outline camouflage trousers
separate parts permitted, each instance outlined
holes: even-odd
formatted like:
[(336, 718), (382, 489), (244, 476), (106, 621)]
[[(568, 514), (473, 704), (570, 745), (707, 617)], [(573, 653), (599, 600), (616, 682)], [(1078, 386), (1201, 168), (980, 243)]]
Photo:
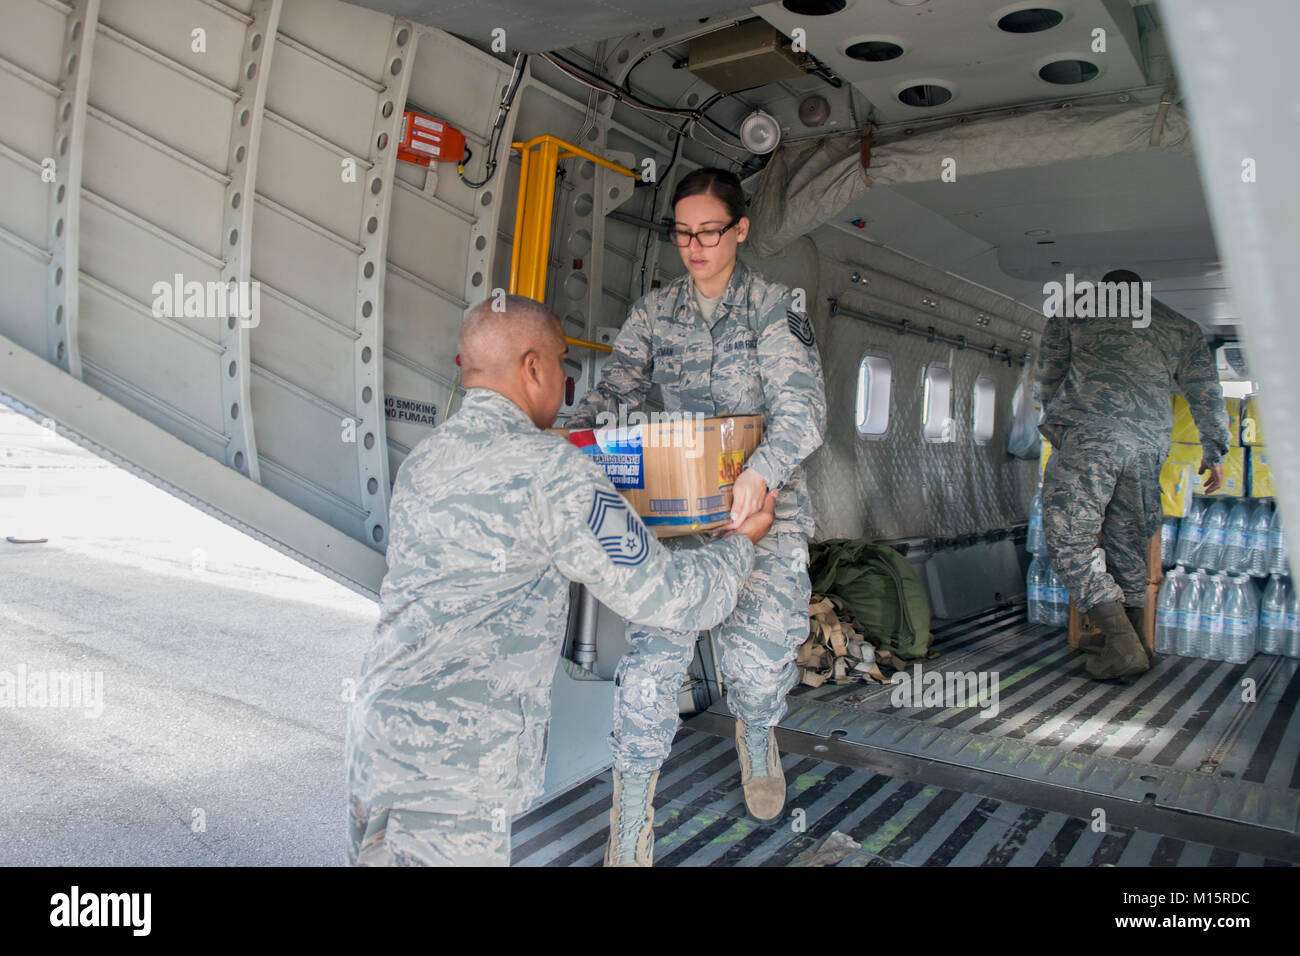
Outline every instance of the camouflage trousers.
[(1081, 432), (1077, 427), (1066, 429), (1046, 466), (1042, 495), (1043, 529), (1051, 564), (1082, 614), (1102, 603), (1119, 602), (1133, 607), (1146, 605), (1147, 540), (1160, 528), (1162, 513), (1159, 479), (1164, 453), (1151, 445), (1116, 443), (1112, 435), (1102, 438)]
[[(802, 534), (768, 534), (756, 548), (755, 566), (740, 593), (736, 609), (716, 630), (720, 669), (731, 713), (749, 725), (773, 727), (786, 712), (785, 697), (797, 680), (796, 652), (809, 634), (808, 603), (811, 589), (807, 568), (807, 540)], [(632, 648), (622, 659), (616, 671), (613, 729), (610, 740), (616, 768), (623, 772), (656, 772), (666, 759), (679, 725), (678, 695), (690, 666), (698, 633), (629, 625), (626, 637)], [(696, 536), (664, 540), (666, 547), (686, 547), (698, 544)]]
[(355, 866), (508, 866), (510, 861), (510, 820), (487, 812), (448, 814), (382, 807), (367, 808), (354, 796), (350, 801), (348, 862)]

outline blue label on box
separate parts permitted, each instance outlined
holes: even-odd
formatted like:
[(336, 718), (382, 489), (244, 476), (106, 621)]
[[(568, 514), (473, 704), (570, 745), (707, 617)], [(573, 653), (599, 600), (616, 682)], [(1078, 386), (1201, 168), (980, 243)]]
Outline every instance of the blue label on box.
[(596, 429), (588, 433), (593, 437), (591, 443), (579, 445), (580, 449), (602, 467), (612, 484), (618, 489), (644, 489), (644, 465), (642, 431), (638, 425), (624, 428)]

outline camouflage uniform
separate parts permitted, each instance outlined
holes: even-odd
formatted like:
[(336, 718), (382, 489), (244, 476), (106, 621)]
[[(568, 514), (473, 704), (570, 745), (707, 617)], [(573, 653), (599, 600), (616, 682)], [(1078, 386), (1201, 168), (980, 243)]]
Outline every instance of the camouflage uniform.
[(348, 732), (349, 858), (352, 863), (506, 863), (509, 855), (509, 820), (541, 795), (552, 680), (566, 630), (570, 579), (584, 583), (605, 604), (625, 617), (653, 624), (715, 625), (729, 613), (753, 563), (754, 547), (745, 535), (731, 535), (709, 547), (673, 555), (661, 546), (593, 462), (561, 438), (540, 430), (513, 402), (492, 390), (470, 389), (458, 413), (418, 444), (399, 470), (390, 510), (391, 533), (377, 629), (363, 666)]
[[(802, 461), (821, 444), (827, 414), (821, 367), (809, 317), (793, 310), (791, 291), (738, 263), (709, 322), (702, 317), (689, 274), (637, 300), (618, 336), (597, 386), (586, 394), (567, 423), (569, 427), (594, 427), (598, 412), (616, 413), (620, 404), (634, 410), (657, 385), (665, 411), (707, 415), (764, 414), (764, 440), (745, 463), (778, 492), (774, 527), (759, 545), (755, 568), (734, 610), (718, 631), (720, 665), (732, 713), (752, 726), (774, 726), (785, 712), (784, 698), (797, 676), (794, 655), (808, 633), (807, 537), (815, 530)], [(630, 625), (626, 635), (633, 649), (619, 662), (612, 746), (616, 767), (625, 772), (656, 771), (666, 758), (678, 723), (677, 694), (685, 678), (699, 629), (679, 620), (672, 629)], [(697, 543), (697, 538), (670, 544), (675, 548)]]
[(1169, 453), (1172, 428), (1171, 392), (1185, 394), (1201, 437), (1205, 462), (1219, 464), (1230, 443), (1219, 375), (1199, 326), (1153, 300), (1150, 325), (1137, 329), (1129, 317), (1049, 318), (1044, 332), (1036, 375), (1039, 398), (1046, 410), (1039, 430), (1054, 446), (1043, 480), (1043, 525), (1052, 564), (1081, 613), (1109, 601), (1136, 607), (1146, 603), (1146, 545), (1161, 523), (1160, 470)]

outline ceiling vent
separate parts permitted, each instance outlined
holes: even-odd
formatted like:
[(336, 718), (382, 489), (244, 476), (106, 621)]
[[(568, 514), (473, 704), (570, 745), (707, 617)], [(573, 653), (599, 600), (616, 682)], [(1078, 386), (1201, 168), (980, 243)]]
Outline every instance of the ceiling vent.
[(764, 21), (756, 20), (691, 40), (687, 67), (692, 73), (720, 92), (733, 93), (775, 82), (804, 76), (803, 56), (792, 52), (788, 42), (782, 34)]

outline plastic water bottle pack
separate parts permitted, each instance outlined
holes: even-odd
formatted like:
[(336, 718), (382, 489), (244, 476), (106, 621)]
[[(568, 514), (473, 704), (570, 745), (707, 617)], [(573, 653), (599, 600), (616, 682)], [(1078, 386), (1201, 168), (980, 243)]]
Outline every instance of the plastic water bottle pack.
[(1179, 527), (1179, 519), (1166, 517), (1162, 522), (1161, 529), (1161, 559), (1162, 569), (1167, 570), (1173, 568), (1176, 562), (1176, 550)]
[(1253, 512), (1251, 501), (1243, 498), (1231, 505), (1228, 511), (1220, 569), (1230, 573), (1243, 574), (1249, 572), (1249, 529)]
[(1273, 515), (1273, 508), (1271, 502), (1262, 499), (1253, 511), (1248, 529), (1248, 571), (1253, 577), (1268, 577), (1269, 549), (1270, 534)]
[(1274, 655), (1286, 654), (1290, 633), (1287, 611), (1291, 588), (1287, 579), (1279, 575), (1272, 575), (1268, 580), (1260, 604), (1257, 650), (1261, 653)]
[(1219, 499), (1213, 501), (1206, 510), (1202, 529), (1200, 546), (1195, 564), (1201, 568), (1211, 571), (1223, 570), (1223, 559), (1229, 508), (1227, 501)]
[(1281, 510), (1274, 509), (1270, 526), (1267, 571), (1271, 574), (1290, 575), (1290, 565), (1286, 539), (1282, 523)]
[(1205, 499), (1195, 497), (1187, 516), (1181, 519), (1175, 550), (1175, 561), (1189, 568), (1197, 568), (1203, 529), (1202, 525), (1207, 507)]
[(1040, 555), (1034, 554), (1029, 566), (1026, 577), (1026, 589), (1029, 623), (1044, 623), (1042, 608), (1042, 592), (1045, 575), (1045, 559)]
[(1036, 555), (1045, 555), (1046, 547), (1042, 519), (1042, 489), (1041, 482), (1032, 502), (1027, 532), (1026, 548), (1029, 553)]
[(1176, 645), (1178, 630), (1178, 604), (1181, 593), (1187, 581), (1187, 573), (1179, 567), (1166, 575), (1157, 596), (1155, 647), (1157, 653), (1164, 654), (1176, 653)]

